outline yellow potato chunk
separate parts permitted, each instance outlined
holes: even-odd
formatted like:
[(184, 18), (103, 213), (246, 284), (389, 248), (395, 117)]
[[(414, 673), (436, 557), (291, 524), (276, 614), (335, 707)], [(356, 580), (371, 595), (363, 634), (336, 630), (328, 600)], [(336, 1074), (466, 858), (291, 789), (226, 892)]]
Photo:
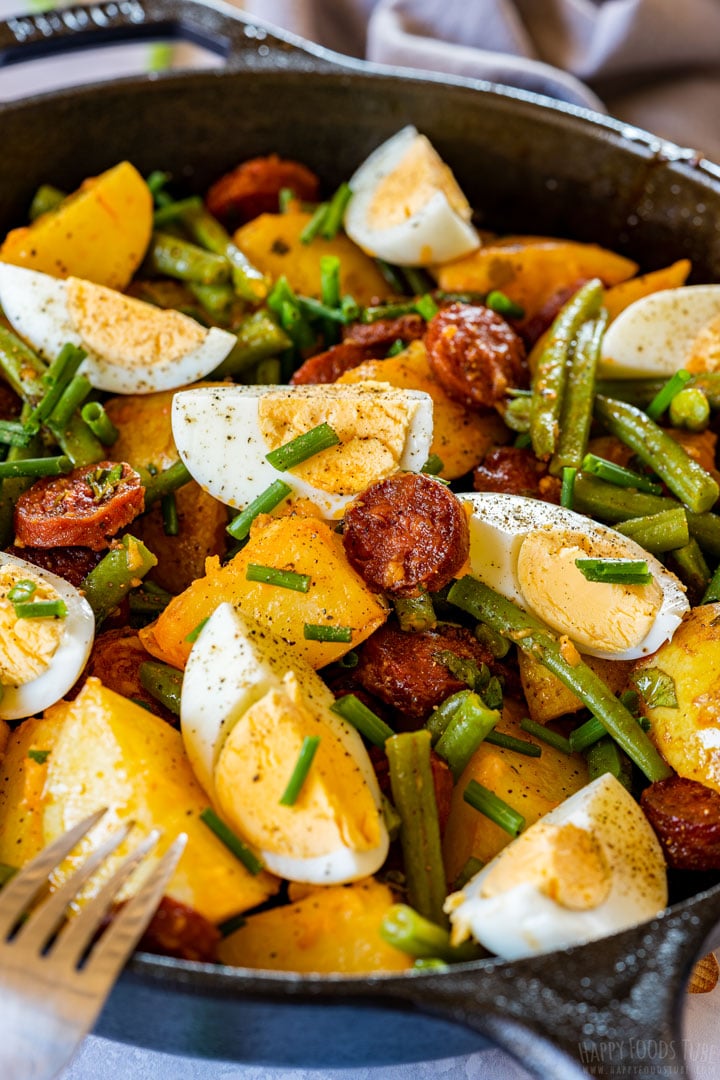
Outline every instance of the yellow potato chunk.
[[(663, 757), (679, 775), (699, 782), (720, 791), (720, 602), (692, 609), (670, 640), (664, 644), (653, 656), (637, 664), (634, 679), (641, 696), (643, 712), (651, 721), (650, 735)], [(673, 692), (678, 705), (671, 704)]]
[[(261, 903), (277, 890), (278, 880), (265, 873), (253, 877), (198, 817), (208, 803), (186, 757), (180, 733), (144, 709), (103, 686), (99, 680), (90, 677), (74, 702), (61, 702), (47, 711), (45, 719), (23, 723), (17, 743), (11, 748), (3, 775), (8, 777), (2, 789), (0, 859), (17, 866), (97, 809), (108, 806), (109, 812), (55, 874), (53, 881), (57, 886), (123, 821), (136, 823), (129, 837), (84, 890), (85, 900), (96, 894), (123, 856), (155, 827), (163, 831), (154, 854), (124, 887), (121, 897), (131, 896), (178, 834), (187, 833), (187, 846), (166, 892), (214, 922)], [(46, 762), (40, 766), (26, 756), (31, 747), (50, 750)]]
[(246, 924), (221, 942), (218, 949), (220, 961), (230, 965), (285, 971), (354, 974), (401, 971), (411, 967), (412, 959), (383, 941), (379, 932), (381, 920), (395, 901), (390, 889), (371, 877), (347, 886), (320, 887), (312, 890), (302, 899), (288, 906), (279, 907), (248, 918)]
[[(443, 850), (447, 879), (452, 883), (471, 856), (487, 862), (513, 840), (511, 836), (488, 818), (471, 807), (463, 800), (463, 792), (472, 778), (493, 792), (524, 816), (526, 828), (589, 782), (584, 758), (579, 754), (568, 755), (543, 743), (541, 757), (530, 757), (483, 742), (471, 759), (453, 791), (451, 809), (443, 840)], [(519, 727), (525, 711), (523, 705), (507, 700), (497, 730), (528, 741), (536, 741)]]
[(87, 180), (55, 210), (42, 215), (31, 225), (13, 230), (6, 237), (0, 249), (0, 260), (62, 278), (73, 276), (118, 290), (125, 288), (144, 257), (152, 231), (152, 196), (143, 178), (134, 166), (125, 160), (94, 179)]
[(511, 434), (500, 417), (494, 412), (482, 415), (468, 409), (448, 396), (430, 368), (424, 344), (415, 340), (400, 354), (383, 360), (369, 360), (344, 373), (336, 382), (351, 384), (369, 380), (383, 381), (397, 388), (418, 390), (429, 394), (433, 402), (433, 437), (429, 453), (438, 455), (443, 463), (442, 478), (451, 480), (463, 476), (482, 460), (493, 446), (508, 442)]
[(606, 286), (613, 286), (635, 274), (638, 265), (630, 260), (597, 245), (541, 237), (509, 236), (489, 241), (471, 254), (437, 268), (438, 286), (447, 291), (473, 291), (486, 292), (498, 289), (524, 308), (526, 316), (536, 314), (558, 291), (592, 277), (599, 277)]
[(372, 260), (341, 232), (332, 241), (317, 236), (311, 243), (303, 244), (299, 237), (310, 220), (311, 215), (298, 209), (281, 214), (264, 213), (258, 216), (237, 230), (232, 239), (255, 267), (274, 279), (285, 276), (293, 289), (299, 294), (319, 298), (321, 294), (320, 261), (322, 256), (334, 255), (340, 258), (340, 294), (350, 294), (363, 306), (388, 295), (388, 286)]
[[(582, 701), (545, 667), (526, 653), (518, 650), (518, 656), (522, 686), (527, 703), (529, 716), (538, 723), (544, 723), (561, 716), (577, 712), (584, 707)], [(583, 662), (599, 675), (611, 690), (616, 695), (625, 689), (633, 665), (632, 661), (611, 660), (584, 655)]]
[[(220, 603), (230, 602), (268, 628), (316, 669), (336, 660), (368, 637), (387, 617), (387, 610), (347, 562), (340, 537), (324, 522), (316, 518), (293, 514), (277, 518), (266, 517), (255, 523), (248, 544), (223, 568), (217, 558), (208, 558), (205, 574), (171, 602), (155, 622), (139, 631), (144, 647), (153, 655), (179, 668), (184, 668), (193, 643), (186, 639), (204, 619), (208, 618)], [(311, 580), (308, 591), (304, 593), (260, 582), (246, 580), (249, 563), (309, 575)], [(351, 643), (307, 641), (304, 637), (305, 623), (345, 626), (352, 628)]]

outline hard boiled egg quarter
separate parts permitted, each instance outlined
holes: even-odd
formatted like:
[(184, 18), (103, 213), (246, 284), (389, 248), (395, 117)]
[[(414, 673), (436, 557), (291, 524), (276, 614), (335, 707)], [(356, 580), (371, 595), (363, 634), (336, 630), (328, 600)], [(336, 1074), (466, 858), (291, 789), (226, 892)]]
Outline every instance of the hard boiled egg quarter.
[[(193, 646), (184, 674), (181, 704), (181, 724), (184, 743), (196, 774), (227, 823), (258, 852), (268, 870), (290, 880), (329, 885), (356, 880), (374, 873), (384, 863), (389, 843), (375, 774), (360, 735), (330, 709), (334, 696), (316, 673), (261, 626), (226, 602), (216, 609)], [(305, 737), (319, 736), (319, 744), (295, 804), (282, 806), (280, 800), (293, 773)]]
[[(470, 551), (470, 572), (481, 581), (539, 618), (554, 630), (569, 637), (581, 652), (609, 659), (632, 659), (650, 654), (672, 636), (689, 606), (682, 584), (655, 557), (618, 532), (567, 509), (521, 496), (490, 493), (459, 494), (469, 511)], [(645, 561), (654, 579), (647, 585), (622, 585), (588, 581), (574, 563), (577, 558), (622, 558)]]
[[(368, 382), (356, 385), (256, 386), (201, 387), (174, 395), (172, 421), (174, 439), (180, 456), (195, 480), (219, 501), (243, 509), (279, 479), (291, 487), (290, 501), (300, 498), (310, 499), (327, 518), (340, 516), (348, 502), (374, 482), (402, 470), (418, 472), (427, 460), (432, 439), (432, 399), (424, 392), (395, 388), (386, 383)], [(266, 459), (267, 454), (326, 422), (341, 441), (287, 471), (278, 471)]]
[[(61, 699), (76, 681), (85, 666), (94, 638), (94, 616), (89, 604), (70, 583), (50, 572), (9, 554), (0, 553), (0, 682), (2, 689), (0, 700), (0, 719), (14, 720), (35, 715)], [(57, 617), (19, 617), (10, 592), (15, 599), (25, 597), (26, 604), (63, 601), (67, 614)]]
[(470, 935), (502, 959), (513, 960), (594, 940), (627, 929), (655, 916), (666, 907), (668, 897), (665, 861), (658, 840), (637, 801), (611, 774), (606, 773), (576, 793), (525, 831), (479, 872), (460, 892), (449, 897), (445, 907), (450, 913), (454, 939), (459, 941)]
[(35, 271), (0, 262), (0, 305), (14, 330), (45, 358), (52, 362), (67, 342), (81, 347), (88, 353), (81, 370), (95, 388), (115, 393), (149, 393), (188, 385), (213, 371), (236, 344), (236, 336), (216, 327), (206, 328), (180, 312), (162, 309), (92, 282), (72, 277), (63, 280)]
[(638, 378), (669, 377), (686, 365), (692, 354), (695, 340), (706, 325), (720, 316), (720, 285), (701, 285), (662, 290), (644, 297), (630, 305), (611, 323), (603, 338), (599, 374), (600, 378)]
[(471, 252), (479, 246), (479, 237), (471, 222), (472, 210), (449, 168), (442, 160), (427, 138), (408, 125), (376, 149), (356, 171), (349, 182), (352, 193), (345, 215), (344, 226), (347, 233), (367, 254), (401, 265), (427, 266), (446, 262)]

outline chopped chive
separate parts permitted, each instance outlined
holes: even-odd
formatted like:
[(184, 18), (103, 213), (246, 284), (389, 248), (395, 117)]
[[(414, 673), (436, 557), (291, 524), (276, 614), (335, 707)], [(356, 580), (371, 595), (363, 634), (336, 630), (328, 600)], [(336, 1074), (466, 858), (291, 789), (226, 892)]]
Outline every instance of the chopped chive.
[(222, 938), (226, 938), (232, 933), (246, 925), (247, 920), (243, 914), (238, 914), (227, 919), (217, 924), (217, 928), (220, 933)]
[(282, 806), (293, 806), (297, 800), (307, 777), (320, 742), (320, 736), (306, 736), (303, 741), (298, 758), (287, 786), (279, 801)]
[(156, 210), (153, 215), (153, 225), (157, 228), (165, 225), (176, 220), (187, 212), (202, 209), (203, 205), (202, 199), (198, 196), (192, 196), (181, 200), (169, 202)]
[(259, 582), (304, 593), (308, 592), (311, 581), (310, 575), (300, 574), (293, 571), (286, 571), (271, 567), (257, 564), (248, 564), (246, 571), (246, 580)]
[(257, 857), (216, 814), (211, 808), (207, 807), (199, 815), (200, 819), (239, 860), (251, 874), (258, 875), (263, 868), (263, 864)]
[(200, 621), (185, 637), (185, 642), (193, 643), (197, 640), (202, 630), (209, 620), (209, 616)]
[(32, 410), (26, 424), (27, 428), (35, 433), (39, 430), (39, 426), (47, 420), (61, 398), (65, 390), (77, 373), (78, 369), (87, 355), (85, 350), (67, 342), (56, 358), (50, 365), (41, 377), (41, 382), (46, 388), (45, 393)]
[(406, 342), (401, 338), (397, 338), (390, 346), (387, 350), (386, 355), (386, 359), (397, 355), (406, 350)]
[(333, 240), (341, 226), (347, 205), (352, 195), (350, 187), (347, 182), (343, 182), (334, 193), (328, 204), (326, 213), (321, 224), (320, 233), (324, 239)]
[(0, 444), (24, 447), (28, 445), (33, 437), (33, 433), (29, 430), (21, 423), (17, 421), (10, 421), (2, 420), (0, 423)]
[(635, 488), (639, 491), (658, 495), (662, 493), (662, 485), (653, 481), (644, 475), (616, 464), (593, 454), (586, 454), (582, 462), (581, 470), (618, 486), (628, 488)]
[(646, 409), (646, 415), (656, 422), (669, 406), (672, 400), (686, 385), (693, 377), (691, 373), (684, 369), (680, 369), (669, 379), (652, 400)]
[(607, 734), (607, 730), (604, 726), (596, 717), (593, 716), (569, 734), (569, 742), (572, 752), (581, 751), (592, 745)]
[(61, 456), (20, 459), (0, 462), (0, 480), (19, 477), (37, 478), (47, 476), (58, 476), (69, 472), (73, 466), (68, 456), (60, 455)]
[(463, 798), (465, 802), (484, 815), (512, 836), (517, 836), (522, 830), (525, 824), (525, 818), (490, 790), (474, 780), (470, 780), (463, 792)]
[(163, 529), (166, 536), (177, 536), (179, 533), (179, 520), (175, 492), (170, 492), (162, 497), (161, 502), (161, 510), (163, 522)]
[(542, 753), (542, 748), (535, 743), (524, 740), (518, 739), (512, 736), (493, 730), (486, 735), (484, 741), (490, 744), (519, 753), (526, 756), (535, 757), (540, 757)]
[(633, 585), (646, 584), (652, 581), (652, 575), (649, 571), (646, 560), (587, 558), (580, 558), (575, 560), (575, 564), (587, 581), (615, 584)]
[(430, 321), (437, 313), (439, 309), (437, 305), (430, 294), (425, 294), (418, 299), (415, 304), (415, 311), (426, 321)]
[(27, 754), (28, 758), (41, 765), (45, 763), (50, 754), (49, 750), (30, 749)]
[(378, 305), (374, 305), (363, 308), (360, 317), (362, 324), (371, 324), (382, 319), (392, 319), (399, 318), (403, 316), (416, 313), (416, 306), (415, 301), (407, 301)]
[(153, 466), (149, 466), (147, 470), (150, 474), (150, 479), (144, 484), (145, 490), (145, 505), (146, 509), (154, 502), (159, 500), (165, 495), (183, 486), (191, 481), (192, 477), (183, 462), (179, 459), (170, 466), (160, 472)]
[(102, 404), (98, 402), (88, 402), (81, 408), (81, 417), (96, 437), (105, 445), (111, 445), (117, 440), (119, 433), (107, 414)]
[(303, 462), (321, 451), (340, 443), (340, 438), (328, 423), (321, 423), (314, 428), (272, 451), (266, 455), (266, 460), (279, 471), (286, 471)]
[(352, 669), (358, 666), (359, 660), (359, 654), (353, 650), (351, 650), (339, 658), (338, 662), (341, 667), (348, 669)]
[(352, 641), (352, 628), (347, 626), (339, 626), (305, 623), (303, 630), (305, 640), (310, 640), (322, 642), (335, 642), (348, 643)]
[(153, 170), (146, 179), (146, 183), (154, 199), (162, 193), (164, 188), (172, 178), (170, 173), (158, 170)]
[(520, 724), (521, 729), (532, 735), (542, 742), (564, 753), (569, 754), (572, 752), (569, 739), (551, 730), (529, 718), (524, 718)]
[(292, 188), (284, 187), (278, 192), (278, 207), (280, 213), (287, 213), (289, 209), (289, 204), (297, 198)]
[(632, 771), (630, 761), (611, 738), (606, 736), (588, 749), (586, 756), (589, 780), (593, 781), (608, 771), (629, 790), (632, 782)]
[(330, 708), (346, 720), (371, 742), (380, 747), (384, 747), (387, 739), (393, 736), (394, 732), (388, 725), (352, 693), (339, 698)]
[(339, 307), (329, 306), (326, 301), (319, 301), (311, 297), (298, 296), (297, 301), (298, 307), (303, 315), (310, 319), (317, 318), (327, 320), (341, 324), (346, 324), (348, 320), (343, 310)]
[(7, 599), (13, 603), (26, 601), (29, 600), (36, 591), (37, 587), (36, 583), (23, 579), (16, 582), (7, 594)]
[(276, 480), (267, 488), (240, 513), (231, 522), (226, 531), (234, 538), (238, 540), (245, 539), (249, 534), (252, 523), (260, 514), (269, 513), (291, 493), (292, 489), (284, 481)]
[(53, 409), (49, 419), (59, 428), (65, 428), (80, 405), (85, 401), (93, 388), (90, 382), (84, 375), (76, 375), (66, 387), (57, 403)]
[(436, 453), (431, 453), (423, 465), (420, 471), (425, 474), (436, 475), (440, 473), (444, 468), (444, 464), (441, 458)]
[(360, 316), (360, 307), (353, 296), (347, 294), (342, 297), (340, 304), (340, 309), (346, 323), (355, 322)]
[(409, 905), (395, 904), (389, 908), (380, 925), (380, 936), (387, 942), (396, 948), (415, 958), (416, 963), (422, 960), (426, 965), (431, 964), (433, 968), (440, 962), (444, 968), (449, 964), (477, 959), (481, 951), (474, 942), (465, 942), (457, 946), (451, 945), (448, 930), (422, 915)]
[(302, 244), (309, 244), (320, 232), (325, 222), (329, 207), (328, 203), (322, 201), (316, 208), (309, 221), (300, 234), (300, 240)]
[(67, 608), (65, 603), (62, 599), (53, 601), (41, 601), (19, 602), (14, 603), (14, 609), (17, 618), (27, 619), (44, 618), (65, 618), (67, 614)]
[(562, 482), (560, 500), (561, 506), (568, 509), (572, 509), (574, 500), (574, 488), (577, 471), (575, 467), (564, 467), (562, 471)]
[(510, 299), (506, 294), (499, 290), (492, 290), (487, 295), (485, 302), (487, 307), (506, 318), (521, 319), (525, 316), (525, 309)]
[(340, 259), (333, 255), (323, 255), (320, 260), (321, 292), (322, 303), (331, 309), (338, 308), (340, 304)]

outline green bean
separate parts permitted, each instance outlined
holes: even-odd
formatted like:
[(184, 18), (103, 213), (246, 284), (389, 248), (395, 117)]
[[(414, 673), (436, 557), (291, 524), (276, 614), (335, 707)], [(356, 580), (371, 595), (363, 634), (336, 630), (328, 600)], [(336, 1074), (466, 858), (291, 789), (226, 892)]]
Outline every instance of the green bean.
[(65, 427), (70, 421), (77, 409), (85, 400), (92, 391), (92, 386), (89, 380), (83, 375), (76, 375), (68, 384), (50, 415), (51, 421), (61, 427)]
[[(667, 510), (678, 509), (678, 501), (667, 497), (635, 492), (610, 484), (581, 472), (576, 479), (574, 497), (576, 510), (609, 523), (623, 521), (640, 516), (649, 516)], [(695, 537), (703, 550), (716, 557), (720, 557), (720, 516), (709, 512), (698, 514), (686, 511), (689, 533)]]
[(670, 403), (668, 416), (672, 426), (695, 432), (702, 432), (708, 427), (710, 416), (710, 408), (708, 399), (699, 387), (689, 386), (677, 393)]
[(442, 926), (448, 924), (443, 908), (447, 888), (443, 862), (438, 814), (430, 758), (431, 734), (427, 729), (393, 735), (385, 743), (394, 805), (402, 821), (400, 836), (403, 853), (409, 902), (420, 914)]
[(43, 214), (56, 210), (67, 196), (65, 192), (49, 184), (43, 184), (37, 189), (31, 203), (28, 214), (29, 219), (32, 223)]
[(489, 732), (493, 730), (500, 718), (500, 711), (487, 708), (478, 694), (472, 692), (464, 700), (451, 719), (435, 746), (435, 752), (448, 763), (456, 783), (471, 758)]
[(640, 406), (645, 406), (651, 402), (666, 383), (666, 379), (599, 379), (595, 387), (597, 392), (607, 397)]
[(647, 551), (658, 554), (674, 550), (688, 544), (690, 537), (686, 510), (679, 506), (675, 509), (670, 509), (648, 516), (632, 518), (616, 525), (616, 530), (636, 542)]
[(228, 325), (235, 300), (235, 294), (230, 284), (206, 285), (190, 282), (188, 286), (189, 290), (205, 311), (214, 321), (220, 323), (224, 326)]
[(529, 433), (531, 420), (531, 401), (530, 397), (516, 397), (506, 400), (502, 413), (506, 425), (512, 430), (522, 434)]
[(491, 653), (497, 659), (501, 659), (505, 657), (510, 650), (511, 646), (510, 642), (504, 637), (483, 623), (478, 623), (474, 630), (474, 636), (480, 643), (485, 645)]
[(0, 479), (17, 478), (22, 477), (34, 479), (41, 477), (55, 477), (71, 472), (72, 464), (67, 456), (61, 455), (52, 457), (49, 456), (16, 460), (6, 460), (0, 463)]
[(202, 199), (198, 196), (193, 196), (180, 200), (175, 201), (168, 195), (167, 199), (159, 197), (166, 193), (158, 193), (158, 208), (153, 215), (153, 223), (155, 228), (162, 227), (176, 220), (189, 211), (202, 208)]
[(185, 281), (191, 281), (206, 285), (220, 285), (229, 281), (231, 274), (230, 264), (226, 258), (207, 251), (203, 248), (167, 233), (154, 232), (146, 256), (146, 260), (149, 266), (155, 273)]
[[(33, 482), (32, 477), (19, 477), (0, 481), (0, 547), (6, 547), (12, 542), (13, 530), (14, 509), (18, 498)], [(10, 446), (5, 462), (25, 460), (39, 455), (42, 450), (42, 437), (38, 434), (31, 437), (30, 442), (24, 446)], [(31, 410), (29, 404), (24, 404), (20, 416), (21, 421), (29, 416)]]
[(694, 537), (690, 539), (687, 544), (672, 551), (672, 557), (678, 576), (693, 594), (704, 594), (711, 578), (710, 570)]
[(701, 604), (716, 603), (720, 602), (720, 563), (714, 573), (701, 600)]
[(211, 378), (218, 379), (229, 375), (236, 376), (256, 366), (260, 361), (280, 354), (292, 347), (292, 341), (266, 309), (260, 309), (243, 317), (235, 330), (237, 341), (228, 355), (213, 373)]
[(612, 775), (629, 790), (631, 786), (632, 776), (630, 761), (620, 750), (617, 744), (610, 738), (606, 736), (588, 748), (586, 755), (589, 780), (594, 780), (608, 772)]
[(180, 702), (183, 678), (183, 672), (167, 664), (157, 661), (147, 661), (140, 664), (139, 669), (140, 684), (159, 702), (175, 715), (180, 716)]
[(390, 907), (383, 918), (380, 928), (380, 936), (391, 945), (403, 952), (417, 959), (430, 959), (437, 958), (448, 963), (471, 961), (483, 955), (482, 948), (471, 942), (466, 942), (456, 946), (451, 945), (449, 932), (446, 928), (423, 917), (406, 904), (396, 904)]
[(467, 689), (459, 691), (442, 701), (432, 712), (425, 723), (425, 727), (431, 734), (431, 741), (433, 745), (443, 734), (452, 718), (462, 705), (465, 700), (473, 691)]
[(570, 352), (582, 323), (599, 315), (603, 296), (602, 283), (597, 279), (591, 279), (563, 307), (550, 328), (546, 342), (541, 352), (534, 376), (530, 423), (530, 431), (534, 453), (542, 460), (547, 460), (556, 451), (559, 422), (567, 383)]
[(510, 639), (521, 649), (548, 669), (583, 702), (604, 725), (608, 731), (651, 781), (665, 778), (670, 775), (670, 770), (646, 735), (626, 708), (611, 692), (602, 680), (582, 661), (573, 665), (565, 659), (561, 645), (556, 636), (538, 620), (472, 577), (466, 576), (453, 585), (449, 593), (450, 601)]
[(194, 240), (203, 248), (216, 255), (224, 257), (230, 265), (232, 284), (238, 296), (254, 304), (260, 303), (267, 297), (269, 282), (265, 275), (252, 265), (245, 255), (232, 240), (223, 226), (203, 207), (190, 209), (181, 215), (182, 222)]
[(602, 339), (607, 323), (607, 312), (603, 310), (598, 318), (583, 323), (578, 330), (576, 343), (569, 364), (567, 385), (559, 421), (559, 433), (556, 449), (551, 460), (549, 470), (552, 475), (560, 476), (564, 467), (579, 469), (586, 453), (592, 417), (595, 379)]
[(421, 632), (432, 628), (436, 625), (437, 621), (431, 597), (426, 590), (422, 590), (419, 596), (408, 598), (394, 598), (393, 605), (401, 630), (408, 632)]
[(182, 461), (178, 459), (173, 465), (155, 475), (150, 475), (146, 469), (138, 469), (145, 488), (145, 508), (149, 507), (153, 503), (174, 492), (186, 484), (193, 478)]
[(81, 587), (94, 613), (98, 625), (121, 603), (124, 598), (157, 563), (157, 559), (145, 546), (141, 541), (126, 533), (122, 538), (121, 545), (111, 549), (90, 573), (84, 579)]
[(665, 482), (667, 486), (690, 510), (699, 513), (709, 510), (719, 498), (720, 488), (714, 478), (691, 457), (678, 442), (656, 424), (641, 410), (634, 406), (598, 395), (595, 400), (595, 413), (607, 429), (629, 447)]

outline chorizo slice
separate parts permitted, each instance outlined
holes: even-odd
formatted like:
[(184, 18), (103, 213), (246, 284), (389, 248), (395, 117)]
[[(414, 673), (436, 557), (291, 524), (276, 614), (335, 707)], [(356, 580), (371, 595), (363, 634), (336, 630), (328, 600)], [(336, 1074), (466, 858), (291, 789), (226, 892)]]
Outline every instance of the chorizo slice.
[(125, 697), (147, 706), (149, 710), (177, 728), (179, 722), (176, 716), (149, 693), (142, 685), (139, 670), (142, 663), (155, 659), (144, 648), (134, 628), (125, 626), (105, 631), (96, 636), (81, 682), (91, 676), (99, 678), (108, 688)]
[(516, 447), (498, 447), (487, 454), (482, 463), (476, 467), (473, 473), (473, 486), (475, 491), (506, 493), (538, 498), (546, 501), (559, 502), (559, 483), (549, 476), (547, 464), (538, 460), (530, 449)]
[(692, 779), (676, 776), (655, 782), (644, 789), (641, 796), (641, 806), (659, 839), (669, 865), (672, 869), (708, 871), (720, 869), (720, 793)]
[(79, 467), (64, 476), (40, 478), (20, 496), (15, 508), (14, 523), (17, 544), (43, 548), (52, 548), (78, 545), (97, 551), (108, 547), (113, 536), (144, 510), (144, 487), (138, 473), (129, 464), (104, 461), (93, 465)]
[(484, 663), (493, 671), (500, 670), (490, 651), (464, 627), (445, 625), (426, 631), (408, 633), (391, 624), (384, 624), (364, 643), (357, 666), (352, 673), (356, 681), (370, 694), (411, 720), (423, 722), (434, 708), (451, 695), (468, 687), (464, 681), (452, 673), (443, 659), (443, 654), (451, 653), (463, 660), (473, 660), (478, 666)]
[(345, 372), (354, 368), (371, 358), (371, 351), (366, 346), (347, 340), (309, 358), (294, 372), (290, 380), (291, 385), (322, 384), (333, 383)]
[(319, 178), (307, 167), (293, 160), (280, 158), (276, 153), (245, 161), (216, 181), (207, 192), (206, 203), (210, 212), (230, 227), (234, 227), (266, 212), (277, 212), (279, 192), (285, 188), (292, 190), (297, 200), (315, 202), (319, 192)]
[(8, 553), (35, 565), (48, 570), (63, 578), (78, 589), (84, 579), (102, 558), (103, 553), (84, 547), (67, 547), (45, 548), (12, 546), (5, 549)]
[(153, 953), (188, 960), (213, 963), (217, 961), (217, 946), (221, 938), (220, 932), (215, 925), (194, 909), (168, 896), (164, 895), (137, 948)]
[(400, 473), (372, 485), (350, 505), (346, 512), (343, 543), (349, 561), (371, 589), (398, 597), (418, 596), (421, 590), (436, 591), (448, 584), (463, 566), (469, 554), (469, 532), (467, 518), (460, 502), (440, 481), (423, 474)]
[(418, 314), (411, 313), (392, 319), (380, 319), (370, 323), (352, 323), (344, 329), (343, 336), (345, 341), (357, 343), (380, 350), (376, 355), (383, 355), (384, 351), (399, 339), (406, 343), (422, 338), (425, 332), (426, 326), (425, 320)]
[(442, 308), (428, 323), (425, 340), (429, 362), (437, 378), (450, 397), (469, 408), (492, 408), (505, 397), (509, 389), (527, 386), (527, 373), (525, 363), (525, 350), (522, 340), (501, 316), (485, 306), (454, 303)]

